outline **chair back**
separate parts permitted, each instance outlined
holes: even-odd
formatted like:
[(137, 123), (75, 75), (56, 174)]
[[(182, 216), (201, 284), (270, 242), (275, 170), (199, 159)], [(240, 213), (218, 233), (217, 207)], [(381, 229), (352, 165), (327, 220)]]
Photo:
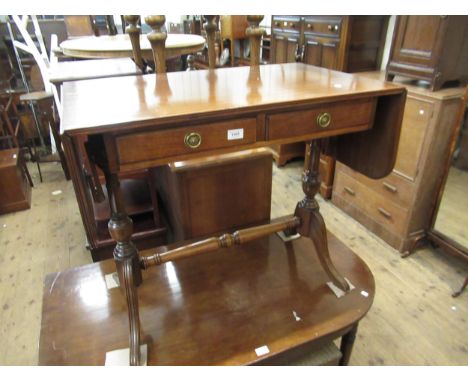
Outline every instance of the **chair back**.
[(64, 17), (68, 38), (71, 39), (79, 37), (92, 36), (98, 36), (99, 34), (97, 29), (95, 25), (93, 17), (89, 15), (69, 15)]

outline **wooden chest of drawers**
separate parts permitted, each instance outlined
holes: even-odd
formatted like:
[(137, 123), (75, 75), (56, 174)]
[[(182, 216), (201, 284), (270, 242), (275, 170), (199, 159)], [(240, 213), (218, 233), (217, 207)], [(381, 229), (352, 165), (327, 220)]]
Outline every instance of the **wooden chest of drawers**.
[[(415, 87), (411, 81), (404, 81), (408, 91), (397, 157), (393, 172), (383, 179), (373, 180), (358, 173), (338, 162), (336, 167), (332, 198), (332, 202), (401, 252), (410, 251), (414, 243), (429, 227), (440, 184), (453, 135), (455, 119), (463, 94), (463, 88), (454, 88), (433, 92), (421, 87)], [(362, 75), (383, 79), (383, 73), (370, 72)]]

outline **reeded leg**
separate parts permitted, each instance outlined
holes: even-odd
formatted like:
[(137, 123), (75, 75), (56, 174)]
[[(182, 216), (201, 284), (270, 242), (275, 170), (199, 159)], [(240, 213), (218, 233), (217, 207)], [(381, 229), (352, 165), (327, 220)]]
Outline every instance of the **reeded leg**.
[(336, 269), (331, 260), (328, 248), (325, 223), (319, 211), (319, 206), (315, 198), (315, 196), (319, 190), (320, 186), (319, 171), (320, 149), (318, 141), (313, 141), (309, 144), (308, 151), (306, 158), (306, 164), (302, 180), (302, 184), (305, 195), (304, 199), (296, 205), (295, 215), (301, 219), (301, 225), (297, 228), (297, 232), (302, 236), (308, 237), (312, 240), (321, 264), (328, 275), (339, 288), (345, 291), (349, 291), (349, 285)]
[(142, 282), (138, 253), (136, 248), (130, 240), (133, 229), (133, 225), (132, 221), (127, 215), (121, 198), (119, 181), (117, 175), (105, 171), (107, 189), (112, 212), (112, 216), (108, 225), (111, 236), (117, 243), (113, 253), (121, 287), (126, 297), (128, 310), (130, 335), (129, 339), (130, 345), (130, 366), (140, 365), (140, 325), (138, 303), (137, 286)]

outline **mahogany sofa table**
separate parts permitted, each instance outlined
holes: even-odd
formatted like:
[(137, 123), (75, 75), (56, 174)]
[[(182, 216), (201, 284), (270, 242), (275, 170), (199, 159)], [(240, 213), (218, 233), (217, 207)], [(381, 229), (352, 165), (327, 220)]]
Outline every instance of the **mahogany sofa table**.
[[(130, 365), (140, 365), (140, 343), (147, 343), (141, 337), (138, 291), (142, 284), (142, 270), (194, 256), (201, 259), (217, 249), (235, 246), (240, 254), (244, 244), (280, 231), (290, 234), (297, 233), (310, 241), (329, 280), (346, 293), (351, 289), (344, 277), (348, 275), (337, 270), (329, 254), (325, 225), (315, 196), (320, 186), (318, 170), (320, 153), (328, 154), (357, 171), (372, 178), (382, 178), (390, 173), (395, 162), (406, 92), (403, 87), (349, 74), (297, 63), (243, 67), (102, 79), (63, 83), (63, 114), (61, 129), (64, 146), (78, 200), (83, 199), (86, 191), (77, 148), (83, 136), (87, 137), (86, 149), (90, 162), (101, 168), (105, 176), (112, 216), (108, 225), (111, 236), (116, 242), (114, 257), (122, 291), (127, 298), (130, 333)], [(186, 159), (265, 146), (310, 140), (302, 185), (305, 196), (297, 205), (294, 216), (280, 221), (223, 235), (171, 250), (152, 251), (148, 256), (140, 256), (130, 239), (133, 229), (121, 194), (118, 173), (127, 170), (139, 170)], [(83, 219), (87, 216), (84, 205), (79, 204)]]
[[(313, 351), (342, 336), (341, 351), (343, 355), (339, 364), (347, 364), (351, 351), (358, 322), (370, 309), (374, 295), (374, 278), (365, 263), (330, 233), (329, 242), (333, 260), (338, 269), (346, 275), (356, 288), (339, 299), (326, 284), (328, 278), (321, 268), (310, 241), (302, 238), (285, 243), (275, 234), (242, 246), (242, 251), (223, 250), (154, 268), (145, 273), (143, 284), (139, 287), (142, 337), (149, 346), (148, 365), (216, 365), (285, 364)], [(126, 299), (118, 288), (107, 289), (104, 275), (115, 272), (115, 265), (112, 259), (48, 275), (45, 281), (39, 355), (39, 365), (104, 365), (106, 352), (128, 346)], [(268, 346), (269, 354), (257, 356), (255, 349)]]

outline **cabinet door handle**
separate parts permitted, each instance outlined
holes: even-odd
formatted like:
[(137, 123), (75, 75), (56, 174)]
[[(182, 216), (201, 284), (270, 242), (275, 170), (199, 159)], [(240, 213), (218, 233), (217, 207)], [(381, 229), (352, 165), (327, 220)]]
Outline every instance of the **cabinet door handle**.
[(379, 207), (378, 210), (382, 215), (388, 219), (390, 219), (392, 217), (391, 213), (390, 213), (383, 208), (381, 207)]
[(347, 186), (345, 186), (344, 189), (347, 193), (353, 196), (355, 196), (355, 191), (349, 187)]
[(393, 193), (396, 193), (397, 191), (397, 187), (394, 186), (386, 182), (383, 182), (383, 186), (389, 191)]

